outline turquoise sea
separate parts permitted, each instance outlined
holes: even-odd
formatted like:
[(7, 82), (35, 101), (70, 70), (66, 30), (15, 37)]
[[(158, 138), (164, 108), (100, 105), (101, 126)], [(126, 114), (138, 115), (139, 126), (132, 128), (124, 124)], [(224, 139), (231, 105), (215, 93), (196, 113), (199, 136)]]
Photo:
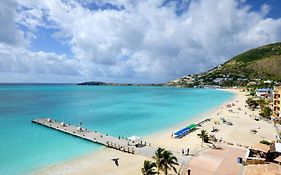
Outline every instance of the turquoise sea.
[(32, 118), (48, 117), (78, 125), (81, 120), (84, 127), (117, 136), (119, 135), (127, 137), (133, 135), (143, 136), (172, 126), (188, 119), (219, 105), (232, 97), (232, 93), (211, 89), (190, 89), (163, 87), (121, 87), (99, 86), (54, 85), (0, 85), (0, 175), (10, 175), (25, 174), (51, 164), (67, 160), (101, 148), (101, 146), (70, 136), (31, 123)]

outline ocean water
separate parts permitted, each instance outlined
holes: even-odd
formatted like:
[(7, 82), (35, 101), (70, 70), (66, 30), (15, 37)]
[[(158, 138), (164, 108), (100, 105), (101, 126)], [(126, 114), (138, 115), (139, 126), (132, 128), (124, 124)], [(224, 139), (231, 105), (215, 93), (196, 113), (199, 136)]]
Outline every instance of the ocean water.
[(0, 85), (0, 174), (7, 175), (27, 174), (44, 166), (64, 161), (84, 154), (90, 151), (98, 150), (102, 146), (74, 137), (31, 123), (32, 118), (48, 117), (69, 123), (78, 125), (81, 120), (84, 127), (106, 133), (116, 136), (120, 135), (127, 137), (133, 135), (143, 136), (169, 127), (208, 110), (219, 105), (232, 97), (232, 93), (210, 89), (188, 89), (165, 87), (121, 87), (99, 86), (54, 85)]

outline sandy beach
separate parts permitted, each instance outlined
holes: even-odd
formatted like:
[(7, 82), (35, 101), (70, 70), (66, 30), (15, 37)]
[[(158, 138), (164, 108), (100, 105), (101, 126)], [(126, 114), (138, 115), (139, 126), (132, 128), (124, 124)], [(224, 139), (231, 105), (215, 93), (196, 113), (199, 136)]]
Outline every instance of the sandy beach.
[[(254, 118), (258, 116), (259, 110), (252, 111), (245, 106), (246, 105), (247, 93), (237, 89), (223, 89), (235, 93), (234, 97), (227, 102), (207, 112), (203, 113), (177, 125), (172, 127), (144, 137), (143, 140), (153, 143), (152, 146), (163, 147), (166, 149), (181, 153), (182, 149), (190, 149), (190, 154), (199, 155), (202, 150), (208, 149), (208, 145), (201, 146), (201, 140), (197, 135), (201, 129), (207, 130), (209, 134), (211, 133), (215, 135), (215, 137), (222, 140), (222, 144), (227, 145), (234, 144), (234, 146), (240, 145), (242, 149), (247, 146), (250, 146), (262, 140), (266, 140), (271, 141), (275, 140), (276, 130), (270, 122), (261, 120), (257, 121)], [(95, 174), (100, 175), (141, 175), (141, 169), (144, 160), (153, 160), (150, 158), (138, 155), (133, 155), (117, 151), (112, 149), (103, 148), (97, 152), (87, 154), (76, 159), (54, 165), (49, 166), (32, 173), (38, 175), (74, 175), (78, 174), (85, 175), (91, 175)], [(170, 136), (175, 131), (183, 127), (193, 123), (197, 123), (207, 118), (211, 118), (209, 122), (203, 124), (201, 128), (180, 139), (175, 139)], [(222, 117), (234, 124), (232, 126), (225, 124), (221, 121)], [(117, 167), (111, 159), (118, 157), (120, 165)], [(214, 133), (211, 132), (214, 127), (218, 129), (218, 131)], [(254, 135), (250, 129), (254, 129), (258, 132)], [(191, 158), (186, 155), (186, 162)]]

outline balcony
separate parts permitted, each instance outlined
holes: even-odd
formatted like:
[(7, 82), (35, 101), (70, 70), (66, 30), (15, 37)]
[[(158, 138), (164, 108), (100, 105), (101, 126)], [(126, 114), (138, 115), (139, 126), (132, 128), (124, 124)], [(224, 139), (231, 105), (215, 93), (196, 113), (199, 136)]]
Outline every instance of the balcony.
[(280, 101), (274, 101), (273, 104), (273, 106), (280, 106)]
[(279, 99), (280, 98), (280, 94), (274, 94), (274, 98), (273, 96), (274, 99)]

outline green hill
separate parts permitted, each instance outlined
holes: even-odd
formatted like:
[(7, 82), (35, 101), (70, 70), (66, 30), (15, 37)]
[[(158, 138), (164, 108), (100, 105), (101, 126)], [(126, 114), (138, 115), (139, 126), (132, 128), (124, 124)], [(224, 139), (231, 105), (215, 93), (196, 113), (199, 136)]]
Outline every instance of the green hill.
[(234, 57), (219, 67), (218, 67), (213, 70), (213, 74), (228, 74), (235, 75), (239, 77), (243, 77), (251, 79), (260, 79), (265, 80), (267, 79), (281, 81), (281, 43), (275, 43), (252, 49)]
[(245, 85), (251, 81), (256, 80), (262, 81), (267, 80), (281, 81), (281, 42), (277, 43), (271, 44), (252, 49), (247, 51), (234, 57), (225, 63), (218, 66), (213, 69), (203, 73), (193, 75), (189, 75), (166, 83), (167, 85), (176, 86), (188, 86), (211, 85), (232, 86), (239, 85)]

